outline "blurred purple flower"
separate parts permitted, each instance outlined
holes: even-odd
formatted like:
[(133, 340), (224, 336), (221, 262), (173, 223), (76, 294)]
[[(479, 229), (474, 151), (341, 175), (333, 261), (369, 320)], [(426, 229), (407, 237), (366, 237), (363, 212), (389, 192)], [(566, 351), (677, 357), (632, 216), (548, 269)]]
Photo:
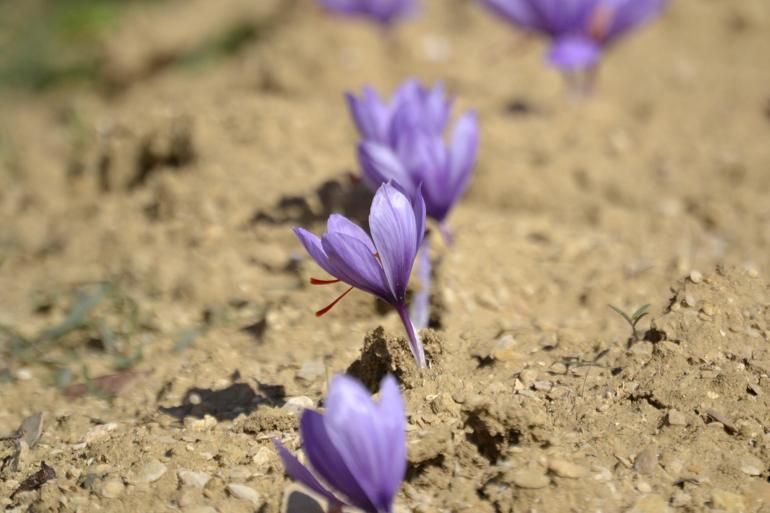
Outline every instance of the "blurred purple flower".
[(565, 71), (577, 71), (591, 68), (597, 64), (605, 49), (627, 33), (660, 14), (668, 0), (481, 0), (487, 7), (500, 16), (523, 30), (543, 34), (553, 40), (547, 58), (553, 66)]
[(412, 15), (417, 9), (417, 0), (319, 0), (320, 4), (327, 9), (338, 14), (368, 18), (384, 26), (391, 26), (394, 22)]
[(413, 354), (419, 367), (425, 367), (426, 363), (422, 345), (409, 318), (406, 303), (406, 291), (415, 258), (424, 236), (425, 226), (425, 202), (418, 188), (410, 198), (390, 183), (384, 183), (378, 188), (371, 206), (369, 220), (372, 237), (361, 228), (342, 215), (333, 214), (328, 218), (327, 231), (321, 238), (299, 227), (293, 230), (310, 255), (334, 280), (311, 279), (311, 284), (322, 285), (343, 281), (351, 287), (326, 307), (316, 312), (317, 316), (324, 315), (354, 288), (369, 292), (394, 306), (406, 328)]
[(451, 101), (446, 98), (443, 84), (439, 83), (429, 90), (416, 79), (409, 79), (402, 84), (393, 95), (391, 101), (386, 104), (375, 90), (368, 86), (364, 87), (360, 98), (349, 92), (346, 96), (352, 117), (363, 139), (394, 146), (401, 130), (407, 127), (436, 135), (443, 134), (451, 112)]
[(388, 375), (380, 385), (379, 402), (375, 403), (361, 383), (346, 375), (338, 375), (333, 378), (326, 400), (325, 414), (306, 409), (301, 417), (300, 426), (303, 449), (310, 468), (306, 467), (275, 438), (274, 442), (289, 476), (330, 501), (330, 511), (346, 506), (356, 507), (367, 513), (391, 513), (394, 499), (402, 483), (406, 469), (406, 422), (404, 406), (396, 380)]
[(392, 180), (400, 185), (409, 195), (414, 195), (420, 188), (425, 201), (427, 214), (443, 225), (448, 214), (467, 188), (470, 176), (476, 161), (478, 142), (478, 125), (475, 113), (469, 112), (460, 117), (453, 129), (450, 142), (446, 143), (440, 133), (432, 133), (413, 127), (405, 126), (397, 132), (393, 147), (370, 140), (361, 141), (358, 149), (359, 161), (363, 169), (365, 181), (373, 186)]

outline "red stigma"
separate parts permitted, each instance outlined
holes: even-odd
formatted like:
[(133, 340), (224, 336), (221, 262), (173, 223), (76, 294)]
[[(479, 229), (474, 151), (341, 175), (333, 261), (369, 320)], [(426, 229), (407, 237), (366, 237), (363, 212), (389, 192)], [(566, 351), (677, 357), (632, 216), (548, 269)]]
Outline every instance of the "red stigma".
[(340, 279), (324, 280), (311, 277), (309, 282), (313, 285), (323, 285), (332, 284), (340, 282)]
[(351, 286), (331, 303), (322, 309), (315, 312), (316, 317), (320, 317), (327, 313), (342, 299), (355, 287)]

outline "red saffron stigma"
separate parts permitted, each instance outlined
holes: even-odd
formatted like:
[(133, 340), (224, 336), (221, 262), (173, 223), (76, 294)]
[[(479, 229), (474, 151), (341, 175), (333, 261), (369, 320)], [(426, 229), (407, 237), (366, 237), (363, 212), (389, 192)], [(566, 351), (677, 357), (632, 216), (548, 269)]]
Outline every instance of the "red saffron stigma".
[(327, 313), (342, 299), (355, 287), (351, 286), (331, 303), (319, 311), (315, 312), (316, 317), (320, 317)]
[(310, 277), (310, 283), (314, 285), (323, 285), (332, 284), (340, 282), (340, 279), (324, 280)]

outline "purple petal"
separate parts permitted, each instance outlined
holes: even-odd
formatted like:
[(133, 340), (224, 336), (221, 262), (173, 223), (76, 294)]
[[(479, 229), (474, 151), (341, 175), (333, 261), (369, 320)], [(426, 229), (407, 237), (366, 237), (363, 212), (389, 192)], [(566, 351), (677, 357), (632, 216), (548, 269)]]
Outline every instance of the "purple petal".
[(373, 240), (378, 251), (385, 275), (397, 302), (404, 302), (406, 289), (417, 250), (418, 228), (414, 210), (410, 201), (405, 195), (389, 184), (383, 184), (378, 190), (373, 200), (370, 212), (369, 222)]
[(390, 491), (391, 496), (395, 496), (405, 475), (407, 459), (406, 434), (406, 425), (405, 408), (399, 387), (394, 377), (388, 374), (380, 384), (380, 397), (379, 402), (376, 406), (379, 422), (384, 438), (383, 446), (388, 449), (386, 454), (385, 473), (383, 477), (383, 487)]
[(300, 227), (295, 227), (293, 230), (307, 251), (320, 267), (328, 273), (336, 278), (340, 278), (335, 273), (334, 269), (331, 264), (327, 255), (322, 246), (321, 240), (315, 235)]
[(363, 170), (365, 180), (374, 188), (378, 188), (379, 186), (392, 180), (400, 185), (407, 193), (411, 194), (414, 190), (414, 186), (412, 178), (397, 155), (387, 146), (373, 142), (367, 141), (360, 144), (358, 148), (359, 161)]
[(611, 21), (604, 35), (604, 41), (608, 42), (612, 41), (643, 24), (656, 16), (660, 15), (668, 2), (665, 0), (605, 0), (598, 3), (594, 11), (595, 12), (603, 8), (608, 9)]
[(568, 36), (559, 39), (553, 44), (548, 54), (548, 59), (552, 65), (559, 69), (566, 71), (576, 71), (590, 68), (596, 65), (601, 55), (601, 49), (593, 40), (579, 36), (576, 37)]
[(300, 427), (303, 443), (303, 449), (314, 471), (320, 476), (332, 487), (343, 495), (353, 505), (365, 511), (374, 513), (377, 509), (373, 504), (368, 494), (359, 483), (358, 476), (343, 458), (338, 448), (332, 440), (325, 424), (324, 416), (312, 410), (305, 410), (300, 421)]
[(342, 233), (328, 233), (323, 236), (322, 241), (323, 248), (329, 258), (329, 262), (337, 277), (357, 288), (378, 296), (389, 302), (393, 302), (394, 298), (387, 283), (383, 269), (375, 256), (363, 242), (356, 238)]
[(283, 462), (286, 473), (295, 480), (299, 482), (314, 492), (323, 497), (330, 503), (330, 509), (334, 506), (340, 506), (344, 504), (320, 483), (313, 475), (279, 440), (274, 438), (273, 443), (277, 450)]
[(359, 226), (340, 214), (335, 213), (330, 216), (327, 222), (327, 233), (342, 233), (355, 238), (363, 243), (369, 250), (374, 255), (377, 251), (369, 235)]
[[(387, 398), (385, 406), (381, 409), (375, 405), (366, 389), (355, 379), (339, 374), (333, 379), (326, 401), (326, 411), (324, 417), (324, 424), (330, 439), (361, 487), (379, 512), (391, 511), (392, 502), (403, 477), (405, 461), (405, 440), (403, 436), (404, 420), (403, 405), (399, 405), (398, 389), (393, 390), (391, 385), (385, 386)], [(398, 433), (400, 427), (403, 433)]]
[(426, 217), (426, 206), (422, 192), (422, 185), (419, 185), (412, 199), (412, 207), (414, 211), (416, 227), (417, 238), (416, 247), (420, 247), (424, 238)]
[(350, 93), (346, 94), (349, 109), (360, 134), (363, 138), (374, 140), (381, 142), (386, 142), (387, 138), (387, 129), (389, 121), (389, 114), (388, 109), (382, 101), (376, 91), (372, 88), (367, 86), (364, 89), (360, 99)]
[(452, 190), (453, 202), (464, 192), (476, 161), (478, 145), (478, 122), (475, 112), (470, 112), (463, 115), (457, 122), (453, 130), (449, 161), (449, 186)]

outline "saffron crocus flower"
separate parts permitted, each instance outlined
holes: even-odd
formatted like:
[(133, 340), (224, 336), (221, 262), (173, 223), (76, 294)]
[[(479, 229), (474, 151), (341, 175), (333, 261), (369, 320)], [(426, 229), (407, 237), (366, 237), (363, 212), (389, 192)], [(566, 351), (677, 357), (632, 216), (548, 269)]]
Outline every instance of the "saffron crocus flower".
[(429, 133), (418, 128), (405, 126), (399, 131), (393, 147), (369, 140), (359, 143), (358, 154), (366, 182), (375, 185), (390, 181), (397, 183), (410, 195), (414, 195), (420, 189), (425, 201), (427, 215), (439, 222), (442, 230), (446, 230), (444, 223), (447, 216), (467, 187), (472, 170), (475, 164), (478, 144), (478, 125), (475, 113), (469, 112), (460, 117), (453, 130), (450, 141), (446, 143), (440, 134)]
[(319, 0), (321, 5), (333, 12), (344, 15), (367, 18), (383, 26), (388, 27), (398, 20), (405, 18), (411, 15), (416, 11), (417, 5), (416, 0)]
[(405, 326), (410, 342), (411, 349), (419, 367), (426, 367), (426, 362), (422, 345), (409, 318), (406, 302), (406, 291), (415, 258), (424, 236), (425, 224), (425, 203), (419, 190), (410, 198), (390, 183), (383, 183), (377, 191), (371, 206), (369, 218), (371, 237), (360, 227), (342, 215), (334, 214), (328, 218), (327, 231), (321, 238), (301, 228), (294, 228), (295, 233), (315, 262), (335, 279), (329, 280), (310, 279), (312, 284), (321, 285), (343, 282), (350, 286), (346, 291), (326, 307), (316, 312), (317, 317), (325, 314), (355, 287), (376, 296), (393, 305)]
[(338, 375), (333, 378), (326, 400), (326, 410), (324, 414), (305, 409), (300, 421), (300, 430), (304, 452), (310, 468), (306, 467), (277, 440), (273, 440), (288, 474), (294, 479), (328, 500), (331, 512), (344, 506), (352, 506), (369, 513), (392, 513), (394, 499), (404, 478), (406, 467), (405, 409), (396, 380), (388, 375), (380, 385), (379, 402), (375, 403), (363, 385), (353, 378), (343, 375)]
[(431, 134), (440, 135), (444, 132), (450, 116), (452, 103), (446, 96), (442, 83), (437, 83), (432, 89), (428, 89), (415, 79), (409, 79), (398, 88), (389, 103), (385, 103), (373, 88), (366, 86), (359, 97), (351, 93), (346, 94), (351, 114), (362, 139), (392, 146), (396, 145), (400, 130), (407, 126)]
[(550, 38), (552, 42), (548, 55), (549, 62), (557, 68), (569, 72), (593, 68), (598, 63), (605, 49), (631, 31), (659, 14), (668, 0), (481, 0), (491, 10), (516, 26), (526, 31), (542, 34)]

